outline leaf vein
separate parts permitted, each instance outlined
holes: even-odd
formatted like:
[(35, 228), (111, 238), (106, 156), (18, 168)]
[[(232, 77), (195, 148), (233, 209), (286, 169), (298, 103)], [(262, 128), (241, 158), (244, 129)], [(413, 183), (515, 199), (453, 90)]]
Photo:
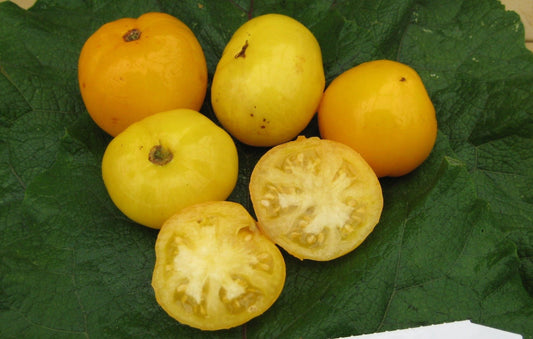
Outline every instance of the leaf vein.
[(247, 15), (248, 20), (252, 19), (253, 15), (254, 6), (254, 0), (250, 0), (249, 8), (247, 9), (235, 2), (237, 1), (234, 0), (229, 0), (230, 3), (243, 12)]
[(15, 83), (11, 77), (6, 71), (4, 67), (0, 64), (0, 74), (2, 74), (11, 85), (20, 95), (24, 100), (27, 105), (33, 110), (33, 107), (29, 101), (25, 96), (20, 88)]
[(380, 322), (375, 331), (376, 332), (380, 332), (383, 327), (391, 306), (392, 302), (395, 297), (398, 287), (397, 283), (400, 269), (400, 264), (402, 255), (402, 250), (403, 246), (402, 245), (405, 231), (406, 223), (408, 219), (407, 217), (402, 223), (401, 228), (401, 232), (399, 238), (399, 243), (400, 245), (398, 251), (398, 255), (394, 275), (394, 281), (391, 294), (389, 296), (387, 304)]

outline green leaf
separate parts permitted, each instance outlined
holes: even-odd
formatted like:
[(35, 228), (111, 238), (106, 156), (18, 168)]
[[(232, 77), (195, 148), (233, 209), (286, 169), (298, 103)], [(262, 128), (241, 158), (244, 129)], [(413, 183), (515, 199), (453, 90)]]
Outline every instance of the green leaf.
[[(316, 338), (337, 337), (466, 319), (533, 338), (533, 170), (533, 54), (524, 48), (524, 31), (518, 16), (494, 0), (409, 1), (395, 0), (325, 1), (321, 0), (143, 1), (75, 1), (41, 0), (27, 12), (6, 1), (0, 7), (0, 338), (152, 337), (223, 338)], [(153, 247), (157, 232), (132, 223), (117, 210), (107, 195), (100, 173), (101, 157), (110, 138), (89, 119), (77, 87), (77, 59), (84, 41), (103, 23), (126, 16), (135, 17), (149, 11), (164, 11), (181, 19), (196, 33), (206, 55), (211, 79), (222, 50), (234, 31), (249, 18), (272, 11), (290, 15), (309, 27), (321, 44), (328, 82), (345, 70), (367, 60), (386, 58), (408, 63), (419, 72), (435, 105), (440, 129), (437, 143), (429, 159), (419, 169), (401, 178), (382, 178), (385, 204), (381, 221), (367, 240), (355, 251), (330, 263), (301, 261), (286, 254), (287, 279), (284, 291), (269, 311), (239, 328), (215, 332), (202, 332), (175, 322), (156, 303), (150, 283), (155, 257)], [(238, 184), (230, 199), (241, 203), (253, 214), (247, 187), (252, 168), (266, 149), (239, 144), (240, 170)], [(318, 136), (316, 118), (303, 133)], [(201, 111), (216, 122), (208, 99)]]

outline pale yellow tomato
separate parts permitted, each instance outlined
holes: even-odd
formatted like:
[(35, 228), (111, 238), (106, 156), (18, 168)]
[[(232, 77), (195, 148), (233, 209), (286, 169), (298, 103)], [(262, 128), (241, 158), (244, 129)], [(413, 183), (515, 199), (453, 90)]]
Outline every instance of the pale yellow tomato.
[(217, 118), (227, 131), (243, 143), (255, 146), (271, 146), (293, 139), (306, 127), (316, 112), (325, 86), (325, 80), (320, 47), (312, 32), (301, 23), (288, 16), (277, 14), (267, 14), (249, 20), (236, 31), (225, 48), (215, 72), (211, 90), (211, 103)]
[(238, 157), (235, 144), (229, 134), (199, 112), (187, 109), (179, 109), (152, 115), (131, 125), (110, 142), (103, 156), (102, 165), (103, 181), (112, 200), (123, 213), (137, 223), (154, 228), (160, 228), (164, 221), (182, 208), (196, 203), (213, 200), (224, 200), (229, 196), (236, 184), (238, 172)]

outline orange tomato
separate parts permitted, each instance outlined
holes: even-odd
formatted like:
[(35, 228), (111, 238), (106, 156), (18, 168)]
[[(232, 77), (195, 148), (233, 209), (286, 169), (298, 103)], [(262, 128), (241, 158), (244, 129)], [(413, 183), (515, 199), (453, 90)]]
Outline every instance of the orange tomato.
[(100, 127), (114, 137), (132, 123), (154, 113), (180, 108), (199, 110), (205, 98), (207, 85), (207, 69), (205, 57), (201, 46), (192, 31), (180, 20), (168, 14), (154, 12), (145, 14), (136, 19), (132, 18), (124, 18), (103, 25), (87, 40), (81, 51), (78, 67), (78, 75), (81, 94), (89, 114)]
[(420, 165), (429, 155), (435, 143), (437, 134), (437, 123), (435, 110), (421, 79), (415, 70), (405, 64), (388, 60), (377, 60), (364, 63), (346, 71), (333, 80), (324, 93), (318, 112), (318, 120), (320, 133), (323, 138), (339, 141), (352, 147), (362, 155), (379, 177), (390, 176), (401, 176), (410, 172)]

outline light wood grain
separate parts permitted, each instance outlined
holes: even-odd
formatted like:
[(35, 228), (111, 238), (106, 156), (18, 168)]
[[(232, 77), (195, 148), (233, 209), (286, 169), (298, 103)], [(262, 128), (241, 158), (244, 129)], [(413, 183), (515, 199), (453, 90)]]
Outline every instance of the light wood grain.
[(501, 0), (501, 3), (505, 6), (507, 10), (512, 10), (519, 14), (522, 22), (524, 24), (526, 45), (529, 49), (533, 51), (533, 0)]
[[(518, 13), (524, 25), (525, 31), (525, 42), (527, 48), (533, 51), (533, 0), (500, 0), (507, 10), (511, 10)], [(26, 9), (32, 6), (37, 0), (9, 0), (17, 4), (21, 7)], [(0, 0), (1, 1), (7, 1), (5, 0)]]
[[(26, 9), (32, 6), (36, 1), (37, 0), (12, 0), (12, 2), (16, 3), (16, 4), (25, 9)], [(0, 1), (4, 1), (5, 0), (0, 0)]]

